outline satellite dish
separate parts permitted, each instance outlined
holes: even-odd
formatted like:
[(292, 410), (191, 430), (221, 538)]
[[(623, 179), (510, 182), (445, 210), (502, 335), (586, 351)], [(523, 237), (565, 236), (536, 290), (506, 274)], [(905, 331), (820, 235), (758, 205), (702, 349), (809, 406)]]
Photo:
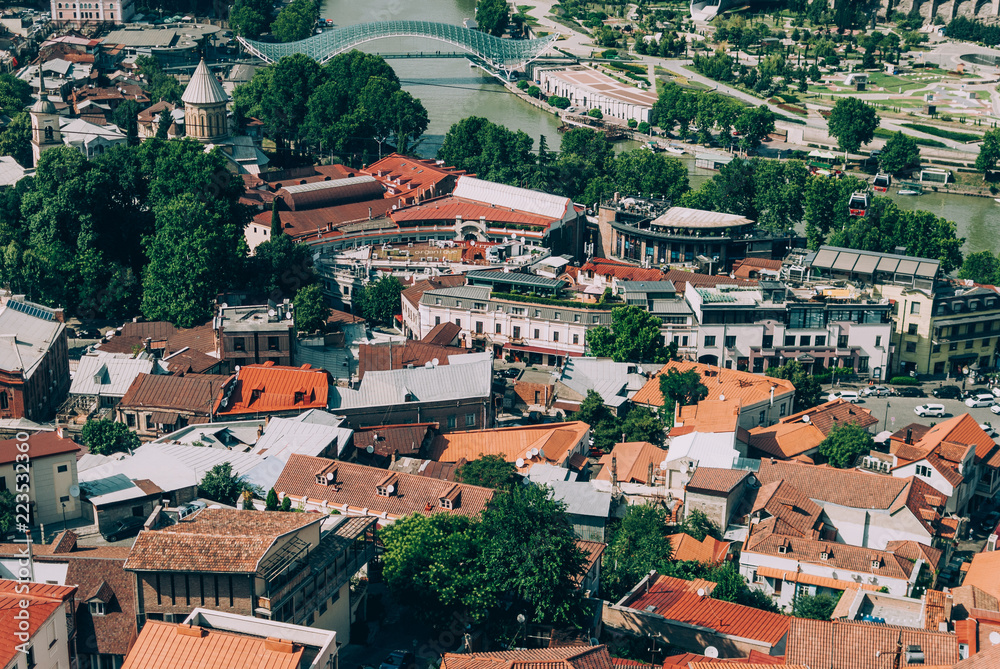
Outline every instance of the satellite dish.
[(517, 237), (516, 233), (512, 232), (510, 236), (511, 238), (511, 240), (516, 240), (516, 236)]
[(989, 638), (992, 645), (996, 645), (1000, 644), (1000, 632), (995, 631), (990, 633)]
[(532, 454), (531, 449), (528, 449), (525, 454), (524, 458), (525, 460), (529, 460), (532, 458)]
[(470, 240), (470, 246), (474, 247), (476, 244), (475, 240)]
[(327, 482), (328, 481), (332, 481), (334, 478), (334, 473), (332, 472), (328, 472), (326, 475)]
[(720, 394), (719, 400), (721, 401), (725, 401), (725, 399), (726, 399), (724, 394)]
[(706, 593), (704, 588), (699, 588), (697, 591), (697, 593), (699, 597), (704, 597)]
[(228, 304), (224, 302), (220, 306), (221, 309), (225, 309), (228, 308)]
[(532, 457), (534, 457), (538, 455), (539, 453), (539, 449), (537, 448), (532, 448), (531, 451)]
[(440, 362), (438, 358), (433, 358), (431, 362), (432, 366), (436, 367), (439, 366)]
[(389, 494), (391, 494), (396, 491), (394, 486), (390, 484), (391, 485), (388, 485), (386, 489)]
[(285, 318), (287, 320), (291, 320), (293, 317), (291, 312), (287, 312), (289, 313), (286, 313)]
[(433, 367), (433, 366), (432, 362), (428, 361), (427, 361), (424, 366), (424, 367), (428, 369), (432, 369)]
[(706, 648), (704, 653), (706, 657), (713, 658), (719, 658), (719, 652), (717, 648), (713, 646), (710, 646)]
[(541, 458), (545, 458), (545, 453), (543, 448), (539, 448), (541, 449), (538, 449), (538, 454)]
[(803, 422), (805, 423), (809, 423), (810, 421), (810, 417), (809, 415), (805, 415), (804, 417), (803, 415)]
[(268, 315), (272, 317), (276, 315), (276, 311), (272, 309), (271, 309), (269, 310), (268, 311)]
[(661, 470), (667, 470), (668, 466), (668, 462), (665, 458), (665, 460), (661, 462), (659, 466)]
[(366, 451), (369, 455), (370, 454), (374, 453), (374, 449), (373, 445), (369, 445), (366, 447)]
[(525, 463), (523, 459), (522, 458), (518, 458), (515, 463), (518, 469), (523, 467)]
[(523, 625), (526, 621), (526, 617), (522, 614), (518, 614), (516, 618), (516, 619), (518, 623)]
[(520, 240), (522, 244), (526, 243), (526, 237), (522, 235), (520, 239)]
[(70, 485), (69, 492), (70, 496), (75, 497), (79, 497), (80, 493), (80, 488), (77, 484)]

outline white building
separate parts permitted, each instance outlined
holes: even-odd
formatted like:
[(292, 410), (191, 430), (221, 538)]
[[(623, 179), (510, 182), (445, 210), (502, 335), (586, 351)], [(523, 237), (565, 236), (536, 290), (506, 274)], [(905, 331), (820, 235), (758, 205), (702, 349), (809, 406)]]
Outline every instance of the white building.
[(135, 5), (134, 0), (100, 0), (92, 2), (86, 2), (51, 0), (50, 5), (51, 16), (54, 22), (62, 24), (70, 24), (79, 26), (87, 24), (121, 24), (129, 22), (135, 14)]
[(649, 121), (652, 108), (657, 100), (655, 93), (622, 83), (611, 77), (586, 66), (553, 69), (538, 69), (535, 73), (536, 80), (542, 91), (549, 96), (553, 95), (568, 98), (572, 104), (584, 111), (597, 108), (606, 116), (627, 120), (634, 119), (640, 122)]

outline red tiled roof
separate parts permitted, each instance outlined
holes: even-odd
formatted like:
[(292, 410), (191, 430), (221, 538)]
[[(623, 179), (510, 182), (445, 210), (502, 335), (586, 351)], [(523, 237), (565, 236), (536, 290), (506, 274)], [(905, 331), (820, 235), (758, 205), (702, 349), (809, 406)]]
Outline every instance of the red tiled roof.
[[(281, 210), (279, 215), (285, 233), (293, 238), (330, 230), (334, 230), (343, 225), (366, 220), (383, 218), (392, 208), (394, 201), (382, 198), (295, 211)], [(272, 212), (268, 210), (254, 215), (254, 222), (261, 226), (270, 227)]]
[(454, 323), (449, 322), (445, 322), (437, 325), (428, 332), (421, 340), (422, 343), (443, 346), (449, 346), (458, 337), (461, 332), (461, 327)]
[(752, 473), (748, 471), (709, 467), (698, 467), (692, 475), (689, 482), (685, 486), (687, 491), (692, 492), (727, 495), (733, 490)]
[(462, 170), (438, 165), (434, 161), (406, 156), (393, 153), (366, 167), (359, 172), (372, 176), (381, 182), (388, 189), (393, 189), (390, 194), (422, 197), (431, 197), (449, 192), (454, 188), (455, 177), (466, 173)]
[(775, 531), (781, 534), (792, 534), (807, 538), (815, 537), (818, 532), (817, 524), (823, 510), (805, 494), (784, 480), (778, 480), (761, 486), (757, 490), (751, 513), (755, 514), (763, 512), (779, 521), (775, 523)]
[(167, 666), (173, 669), (299, 669), (304, 651), (303, 646), (278, 639), (234, 633), (188, 625), (149, 620), (144, 626), (134, 646), (125, 659), (122, 669), (160, 669)]
[(731, 543), (717, 540), (710, 536), (706, 536), (701, 542), (686, 533), (678, 533), (667, 536), (671, 543), (671, 559), (677, 561), (692, 561), (709, 564), (713, 564), (723, 561), (728, 553)]
[(612, 660), (605, 645), (597, 646), (564, 646), (553, 648), (529, 649), (462, 654), (447, 653), (442, 656), (440, 669), (613, 669)]
[(499, 207), (449, 195), (428, 200), (418, 204), (398, 209), (389, 213), (390, 218), (401, 227), (423, 222), (449, 222), (453, 224), (459, 216), (464, 220), (477, 222), (484, 217), (488, 226), (494, 223), (503, 224), (507, 223), (536, 226), (546, 228), (558, 219), (542, 216), (536, 214)]
[[(754, 640), (773, 646), (777, 645), (788, 632), (790, 617), (711, 598), (710, 588), (706, 587), (707, 581), (688, 581), (654, 574), (655, 578), (650, 585), (648, 590), (625, 604), (629, 608), (646, 613), (649, 607), (654, 607), (651, 613), (672, 620), (708, 628), (720, 633)], [(696, 591), (700, 588), (708, 591), (705, 596), (699, 596)]]
[(658, 269), (638, 267), (629, 263), (603, 258), (593, 258), (578, 269), (578, 273), (589, 272), (607, 277), (613, 277), (621, 280), (634, 281), (660, 281), (665, 280), (665, 274)]
[(974, 586), (1000, 600), (1000, 551), (987, 551), (974, 555), (971, 564), (963, 582), (963, 586)]
[[(750, 446), (767, 454), (783, 459), (790, 459), (817, 448), (835, 426), (852, 423), (867, 428), (877, 423), (878, 419), (872, 416), (869, 411), (841, 399), (837, 399), (783, 418), (777, 423), (771, 426), (750, 429)], [(804, 420), (808, 415), (808, 423)]]
[[(15, 439), (0, 441), (0, 465), (14, 463), (20, 451), (17, 445), (27, 443), (27, 454), (33, 460), (49, 456), (70, 453), (78, 453), (82, 447), (71, 439), (61, 437), (54, 431), (45, 431), (31, 434), (26, 441)], [(8, 485), (13, 487), (14, 483), (12, 480)]]
[[(590, 430), (590, 426), (580, 421), (560, 423), (452, 432), (438, 435), (431, 446), (431, 459), (443, 462), (456, 462), (461, 459), (472, 461), (483, 455), (500, 455), (510, 462), (516, 462), (519, 458), (525, 461), (519, 472), (524, 473), (536, 462), (545, 462), (559, 466), (564, 466), (572, 450), (582, 442)], [(527, 450), (539, 448), (539, 455), (529, 460), (526, 456)]]
[(909, 628), (849, 621), (830, 621), (790, 618), (790, 625), (786, 647), (786, 664), (806, 664), (812, 669), (884, 669), (886, 666), (912, 666), (904, 661), (899, 665), (890, 660), (899, 649), (914, 645), (920, 646), (924, 654), (924, 665), (954, 665), (958, 660), (958, 645), (956, 635)]
[(728, 400), (737, 401), (745, 407), (769, 400), (772, 386), (776, 401), (795, 390), (794, 385), (788, 380), (762, 376), (742, 371), (722, 368), (694, 362), (670, 361), (630, 399), (636, 405), (663, 406), (663, 398), (659, 384), (659, 376), (673, 369), (682, 372), (693, 370), (699, 373), (702, 381), (708, 390), (707, 400), (718, 400), (724, 395)]
[(409, 340), (401, 344), (388, 343), (384, 344), (361, 344), (359, 348), (358, 377), (363, 378), (365, 373), (372, 371), (401, 370), (409, 365), (419, 367), (436, 359), (439, 365), (449, 365), (449, 356), (473, 353), (472, 349), (454, 346), (447, 346)]
[(576, 576), (574, 580), (578, 586), (582, 584), (584, 578), (589, 572), (601, 559), (603, 554), (607, 547), (605, 543), (582, 540), (578, 539), (575, 543), (577, 547), (585, 557), (584, 564), (580, 572)]
[[(292, 454), (273, 488), (279, 493), (284, 493), (297, 501), (307, 497), (313, 503), (327, 502), (327, 506), (341, 508), (346, 504), (357, 513), (364, 510), (371, 515), (385, 514), (390, 518), (398, 518), (411, 513), (451, 513), (469, 516), (477, 516), (494, 496), (495, 491), (481, 487), (445, 481), (435, 478), (385, 470), (352, 463)], [(387, 496), (380, 495), (376, 488), (388, 475), (395, 475), (394, 493)], [(317, 484), (317, 476), (321, 473), (335, 472), (332, 486)], [(458, 497), (452, 500), (452, 510), (440, 507), (440, 499), (446, 497), (453, 498), (457, 492)]]
[(443, 288), (454, 287), (465, 285), (465, 277), (460, 275), (445, 276), (435, 277), (431, 279), (416, 281), (402, 292), (401, 298), (404, 299), (416, 308), (424, 292)]
[(183, 376), (138, 374), (121, 400), (119, 407), (134, 409), (168, 409), (183, 410), (208, 415), (218, 400), (219, 394), (228, 377), (221, 375), (212, 375), (190, 374)]
[[(18, 647), (25, 641), (14, 634), (26, 632), (31, 639), (65, 601), (73, 597), (77, 589), (73, 587), (47, 584), (29, 583), (21, 583), (17, 581), (2, 579), (0, 583), (0, 666), (9, 666), (19, 654)], [(36, 653), (41, 654), (45, 649), (37, 649)], [(27, 625), (27, 629), (22, 628), (22, 623)], [(23, 592), (24, 587), (28, 589), (27, 593)]]
[(612, 461), (614, 460), (617, 467), (618, 481), (631, 483), (635, 482), (647, 484), (649, 465), (652, 464), (655, 469), (659, 468), (660, 463), (667, 459), (668, 451), (658, 447), (648, 442), (627, 442), (615, 444), (611, 452), (602, 456), (599, 462), (601, 469), (594, 479), (610, 481)]
[(235, 376), (235, 384), (226, 407), (222, 407), (223, 396), (219, 396), (216, 406), (217, 415), (224, 416), (289, 411), (303, 411), (314, 408), (327, 409), (330, 374), (322, 369), (315, 369), (308, 365), (296, 367), (274, 365), (270, 362), (242, 366)]

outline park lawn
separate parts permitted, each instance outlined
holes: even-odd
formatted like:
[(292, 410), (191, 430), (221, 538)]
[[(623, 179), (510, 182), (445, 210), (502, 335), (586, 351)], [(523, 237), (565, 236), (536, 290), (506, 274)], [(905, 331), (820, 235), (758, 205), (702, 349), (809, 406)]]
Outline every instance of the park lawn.
[(535, 8), (530, 5), (517, 5), (518, 13), (526, 24), (532, 26), (540, 25), (538, 19), (530, 15), (529, 11)]
[(869, 80), (872, 85), (891, 91), (897, 91), (901, 89), (905, 91), (921, 88), (940, 81), (941, 77), (935, 77), (919, 80), (880, 73), (869, 73)]
[(917, 131), (955, 141), (960, 142), (969, 142), (980, 141), (983, 139), (983, 135), (954, 131), (924, 124), (906, 123), (903, 126)]

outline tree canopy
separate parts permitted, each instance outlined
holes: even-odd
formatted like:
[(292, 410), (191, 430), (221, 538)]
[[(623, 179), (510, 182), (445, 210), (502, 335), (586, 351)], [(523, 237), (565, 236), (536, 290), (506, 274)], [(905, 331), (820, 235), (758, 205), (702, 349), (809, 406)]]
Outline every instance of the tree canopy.
[(293, 302), (296, 329), (301, 333), (311, 333), (324, 330), (330, 311), (326, 305), (321, 286), (317, 283), (311, 283), (296, 293)]
[(798, 618), (803, 618), (821, 620), (829, 620), (843, 592), (836, 595), (822, 594), (813, 596), (805, 595), (796, 595), (793, 600), (792, 609), (792, 615)]
[(403, 287), (398, 278), (391, 275), (387, 275), (364, 286), (355, 292), (353, 299), (354, 307), (361, 316), (370, 322), (385, 325), (391, 325), (396, 314), (401, 313), (401, 306), (400, 297)]
[(670, 561), (673, 549), (667, 535), (667, 513), (662, 507), (645, 504), (628, 505), (624, 517), (614, 523), (609, 534), (608, 546), (604, 554), (601, 576), (601, 595), (609, 601), (617, 601), (653, 569), (663, 572)]
[(666, 362), (668, 354), (663, 345), (663, 338), (660, 332), (661, 320), (649, 313), (646, 309), (631, 305), (613, 307), (612, 312), (612, 323), (610, 327), (600, 326), (589, 328), (585, 334), (585, 340), (590, 354), (596, 357), (612, 358), (615, 362)]
[(766, 369), (766, 376), (788, 380), (795, 386), (795, 395), (792, 413), (796, 413), (816, 406), (822, 402), (822, 387), (812, 374), (808, 373), (804, 366), (796, 360), (792, 360), (779, 367), (774, 367)]
[(699, 541), (702, 541), (709, 536), (720, 541), (723, 537), (723, 530), (700, 509), (692, 509), (685, 517), (680, 527), (681, 531), (691, 536)]
[(986, 250), (972, 253), (966, 256), (958, 273), (958, 278), (971, 280), (977, 283), (996, 285), (1000, 282), (1000, 258), (990, 251)]
[(247, 483), (245, 479), (234, 472), (230, 463), (226, 462), (214, 466), (204, 475), (199, 485), (199, 492), (202, 496), (222, 504), (233, 505), (237, 502), (244, 490), (253, 490), (253, 486)]
[(874, 447), (874, 440), (869, 432), (855, 423), (849, 423), (835, 426), (828, 435), (819, 445), (819, 454), (828, 460), (830, 465), (837, 468), (849, 468), (853, 466), (855, 461), (859, 455), (866, 453)]
[(302, 40), (311, 36), (319, 15), (319, 3), (315, 0), (292, 0), (292, 2), (284, 6), (278, 14), (271, 26), (271, 32), (279, 42), (290, 42)]
[(920, 152), (915, 140), (901, 132), (895, 132), (886, 142), (878, 158), (880, 169), (885, 172), (895, 175), (920, 165)]
[(856, 97), (839, 97), (831, 111), (828, 121), (828, 129), (831, 136), (835, 137), (838, 141), (840, 149), (848, 153), (857, 153), (862, 146), (872, 141), (875, 130), (879, 127), (880, 119), (873, 107)]
[(695, 369), (690, 369), (682, 372), (672, 366), (659, 376), (659, 387), (664, 400), (663, 413), (664, 417), (670, 416), (671, 425), (676, 405), (685, 406), (696, 404), (708, 396), (708, 389), (702, 382), (700, 373)]
[(994, 129), (985, 133), (975, 164), (976, 170), (980, 171), (987, 175), (996, 168), (998, 161), (1000, 161), (1000, 129)]
[(510, 20), (509, 3), (505, 0), (478, 0), (476, 8), (476, 21), (480, 30), (498, 37), (504, 35)]
[(91, 453), (97, 455), (110, 455), (117, 452), (128, 452), (138, 448), (141, 444), (139, 437), (135, 432), (129, 430), (125, 424), (108, 420), (90, 420), (85, 423), (81, 433), (81, 439)]
[(472, 485), (503, 490), (510, 490), (521, 480), (514, 463), (507, 461), (503, 456), (494, 454), (486, 455), (481, 455), (476, 459), (465, 463), (456, 468), (455, 477), (457, 481)]

